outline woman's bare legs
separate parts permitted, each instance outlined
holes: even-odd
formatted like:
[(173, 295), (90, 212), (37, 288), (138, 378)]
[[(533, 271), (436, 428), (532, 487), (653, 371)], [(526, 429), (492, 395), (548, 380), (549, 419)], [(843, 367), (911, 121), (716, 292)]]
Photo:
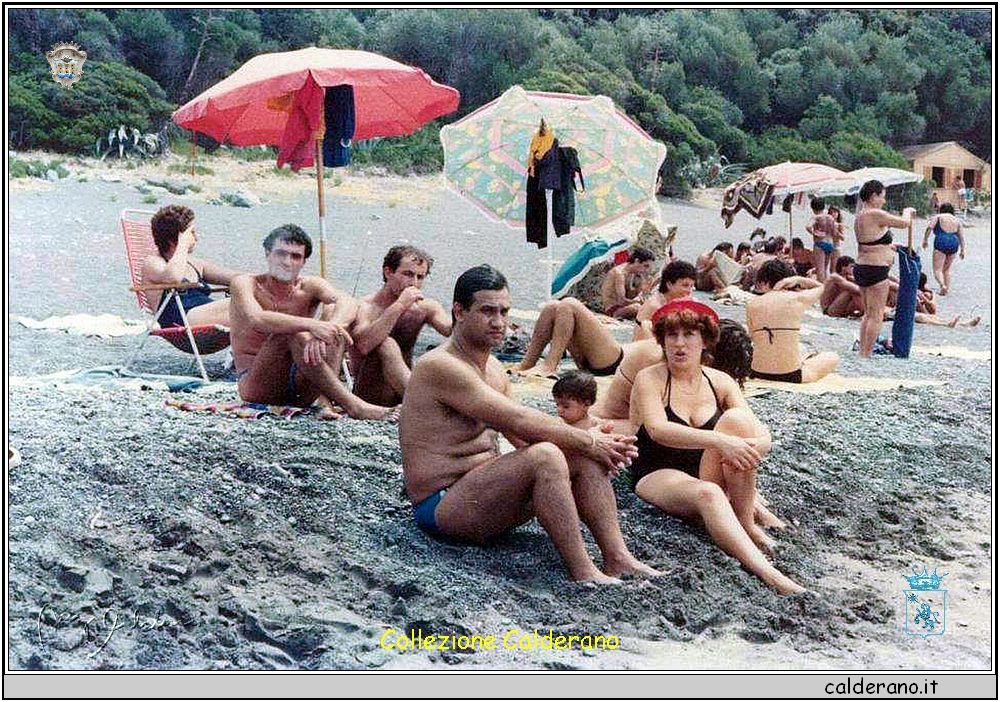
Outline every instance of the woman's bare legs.
[[(940, 292), (941, 295), (945, 295), (950, 291), (951, 285), (951, 275), (950, 270), (955, 258), (955, 254), (945, 254), (942, 266), (942, 276), (944, 284)], [(935, 255), (940, 252), (935, 251)]]
[(728, 554), (734, 557), (751, 572), (782, 594), (791, 594), (804, 589), (775, 568), (750, 538), (738, 519), (723, 489), (714, 482), (696, 479), (678, 470), (666, 469), (656, 471), (642, 478), (636, 488), (636, 493), (640, 498), (674, 516), (691, 519), (699, 516), (712, 540)]
[(595, 314), (573, 297), (545, 304), (540, 314), (525, 356), (517, 370), (526, 371), (534, 369), (547, 343), (550, 351), (544, 360), (533, 372), (543, 375), (554, 374), (566, 350), (570, 350), (577, 362), (590, 368), (601, 368), (611, 365), (618, 358), (621, 347), (608, 330), (604, 328)]
[(934, 248), (933, 253), (932, 264), (934, 277), (939, 286), (939, 294), (944, 295), (947, 291), (947, 287), (944, 278), (943, 271), (943, 267), (946, 255)]
[(862, 357), (867, 358), (871, 357), (873, 347), (884, 320), (885, 309), (889, 291), (889, 280), (884, 280), (874, 285), (861, 288), (862, 301), (864, 312), (860, 325), (860, 352)]

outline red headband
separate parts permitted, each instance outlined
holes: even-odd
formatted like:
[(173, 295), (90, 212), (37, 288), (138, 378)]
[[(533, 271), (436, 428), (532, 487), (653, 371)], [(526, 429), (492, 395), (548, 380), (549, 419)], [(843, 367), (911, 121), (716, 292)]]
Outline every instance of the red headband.
[(719, 321), (717, 313), (709, 306), (690, 298), (682, 298), (673, 300), (660, 307), (652, 316), (650, 321), (653, 325), (661, 318), (674, 312), (678, 312), (684, 310), (690, 310), (696, 314), (709, 316), (717, 325)]

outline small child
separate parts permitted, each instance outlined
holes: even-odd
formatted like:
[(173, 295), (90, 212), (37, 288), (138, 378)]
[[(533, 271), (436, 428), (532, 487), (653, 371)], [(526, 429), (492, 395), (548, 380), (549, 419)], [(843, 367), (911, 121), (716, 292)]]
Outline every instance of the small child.
[(552, 394), (557, 406), (557, 414), (563, 421), (572, 426), (588, 430), (598, 425), (599, 421), (589, 415), (589, 408), (596, 402), (597, 386), (595, 378), (589, 373), (578, 370), (572, 370), (561, 374), (552, 389)]

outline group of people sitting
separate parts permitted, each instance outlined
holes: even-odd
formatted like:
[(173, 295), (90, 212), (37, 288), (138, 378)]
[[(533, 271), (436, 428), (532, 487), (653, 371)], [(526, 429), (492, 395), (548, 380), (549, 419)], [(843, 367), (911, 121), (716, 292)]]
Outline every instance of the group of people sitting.
[[(279, 405), (307, 406), (316, 403), (322, 416), (334, 417), (344, 413), (358, 419), (394, 419), (409, 379), (414, 346), (421, 329), (428, 324), (447, 337), (453, 323), (440, 303), (424, 297), (421, 289), (434, 260), (419, 248), (404, 245), (392, 247), (383, 260), (382, 287), (357, 302), (319, 276), (303, 276), (299, 274), (312, 252), (312, 240), (301, 228), (291, 223), (272, 230), (263, 241), (266, 273), (253, 274), (234, 271), (193, 256), (198, 239), (193, 212), (187, 207), (172, 205), (160, 209), (150, 222), (157, 251), (145, 260), (141, 277), (154, 305), (158, 309), (163, 286), (190, 284), (159, 311), (158, 321), (162, 328), (182, 324), (180, 304), (190, 324), (219, 324), (229, 327), (240, 397), (245, 401)], [(209, 295), (211, 285), (228, 286), (228, 298), (213, 300)], [(352, 389), (343, 381), (342, 366), (346, 355), (354, 382)]]
[[(746, 304), (747, 326), (720, 318), (712, 308), (691, 298), (700, 276), (695, 264), (671, 259), (654, 278), (646, 280), (654, 255), (640, 249), (610, 272), (602, 290), (606, 313), (636, 320), (632, 340), (621, 344), (593, 312), (573, 297), (544, 304), (517, 373), (554, 376), (567, 350), (580, 370), (559, 377), (553, 390), (558, 418), (513, 401), (510, 375), (491, 352), (505, 342), (512, 297), (505, 276), (487, 264), (468, 269), (456, 280), (450, 313), (420, 291), (434, 261), (411, 245), (392, 247), (383, 260), (381, 288), (357, 302), (319, 277), (299, 275), (312, 250), (309, 237), (296, 225), (279, 226), (264, 239), (266, 273), (233, 272), (192, 257), (198, 238), (190, 209), (166, 206), (152, 220), (158, 252), (145, 263), (144, 280), (152, 284), (203, 283), (180, 299), (193, 323), (221, 323), (230, 326), (240, 394), (245, 400), (273, 404), (321, 404), (327, 411), (364, 419), (398, 419), (404, 483), (417, 527), (440, 539), (481, 544), (535, 517), (547, 531), (573, 580), (609, 583), (628, 573), (655, 578), (657, 571), (635, 558), (625, 544), (611, 480), (626, 468), (636, 496), (671, 515), (700, 521), (717, 545), (781, 594), (804, 589), (772, 565), (774, 542), (764, 529), (784, 527), (756, 490), (757, 469), (771, 448), (770, 432), (747, 405), (741, 388), (747, 377), (808, 384), (835, 369), (840, 357), (829, 351), (802, 357), (799, 345), (801, 317), (810, 305), (862, 314), (862, 355), (873, 334), (863, 323), (890, 294), (891, 227), (910, 223), (881, 210), (884, 189), (876, 182), (861, 189), (865, 205), (854, 224), (859, 241), (859, 263), (842, 256), (825, 283), (795, 267), (772, 239), (752, 268), (757, 296)], [(413, 362), (417, 335), (427, 323), (448, 340)], [(585, 551), (580, 522), (587, 524), (603, 556), (600, 569)], [(231, 298), (211, 303), (204, 288), (209, 284), (228, 284)], [(351, 389), (343, 380), (341, 366), (346, 354), (355, 382)], [(604, 393), (598, 394), (594, 376), (612, 376)], [(926, 290), (921, 298), (932, 316), (933, 296)], [(503, 453), (498, 440), (502, 433), (514, 449)], [(172, 321), (169, 306), (160, 315), (161, 324)]]

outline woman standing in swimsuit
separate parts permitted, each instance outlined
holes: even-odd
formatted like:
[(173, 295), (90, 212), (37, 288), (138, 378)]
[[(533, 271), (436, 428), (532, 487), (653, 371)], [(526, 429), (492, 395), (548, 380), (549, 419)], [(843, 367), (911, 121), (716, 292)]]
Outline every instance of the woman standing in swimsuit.
[[(184, 326), (177, 303), (182, 305), (191, 326), (216, 324), (229, 326), (229, 299), (212, 300), (210, 296), (210, 284), (228, 286), (236, 272), (191, 255), (198, 241), (198, 235), (194, 226), (194, 214), (190, 208), (178, 205), (169, 205), (158, 210), (151, 220), (153, 239), (159, 253), (149, 255), (143, 265), (141, 279), (144, 285), (174, 285), (184, 283), (199, 283), (198, 287), (184, 289), (163, 308), (157, 320), (161, 328)], [(151, 290), (146, 295), (153, 309), (159, 309), (164, 290)]]
[(725, 551), (739, 560), (745, 567), (783, 595), (799, 592), (805, 589), (776, 569), (765, 556), (775, 544), (755, 522), (756, 482), (757, 467), (772, 445), (769, 431), (751, 412), (736, 382), (726, 374), (703, 365), (718, 336), (718, 317), (709, 307), (693, 300), (677, 300), (663, 306), (654, 317), (654, 333), (665, 360), (639, 372), (635, 378), (630, 404), (632, 422), (639, 427), (636, 446), (639, 454), (630, 467), (634, 490), (640, 498), (674, 516), (685, 518), (700, 518), (712, 539)]
[(831, 204), (827, 207), (827, 212), (833, 219), (835, 223), (835, 228), (832, 239), (833, 245), (833, 250), (829, 258), (829, 274), (836, 273), (835, 269), (836, 263), (842, 254), (841, 246), (844, 239), (844, 231), (843, 216), (839, 207)]
[(944, 203), (939, 208), (939, 214), (935, 215), (929, 222), (924, 234), (923, 249), (927, 249), (929, 236), (933, 233), (934, 237), (933, 270), (935, 278), (940, 287), (939, 295), (946, 295), (950, 288), (951, 278), (950, 269), (956, 252), (964, 261), (965, 253), (965, 245), (963, 227), (961, 222), (955, 215), (954, 207), (949, 203)]
[(865, 183), (859, 192), (862, 208), (855, 218), (854, 229), (858, 244), (857, 262), (853, 268), (854, 282), (860, 287), (864, 312), (860, 326), (860, 352), (862, 357), (870, 358), (874, 344), (883, 323), (889, 291), (888, 273), (894, 259), (895, 248), (892, 242), (892, 233), (889, 227), (909, 227), (915, 210), (911, 208), (904, 209), (902, 218), (895, 216), (881, 209), (885, 203), (885, 189), (880, 181), (872, 180)]

